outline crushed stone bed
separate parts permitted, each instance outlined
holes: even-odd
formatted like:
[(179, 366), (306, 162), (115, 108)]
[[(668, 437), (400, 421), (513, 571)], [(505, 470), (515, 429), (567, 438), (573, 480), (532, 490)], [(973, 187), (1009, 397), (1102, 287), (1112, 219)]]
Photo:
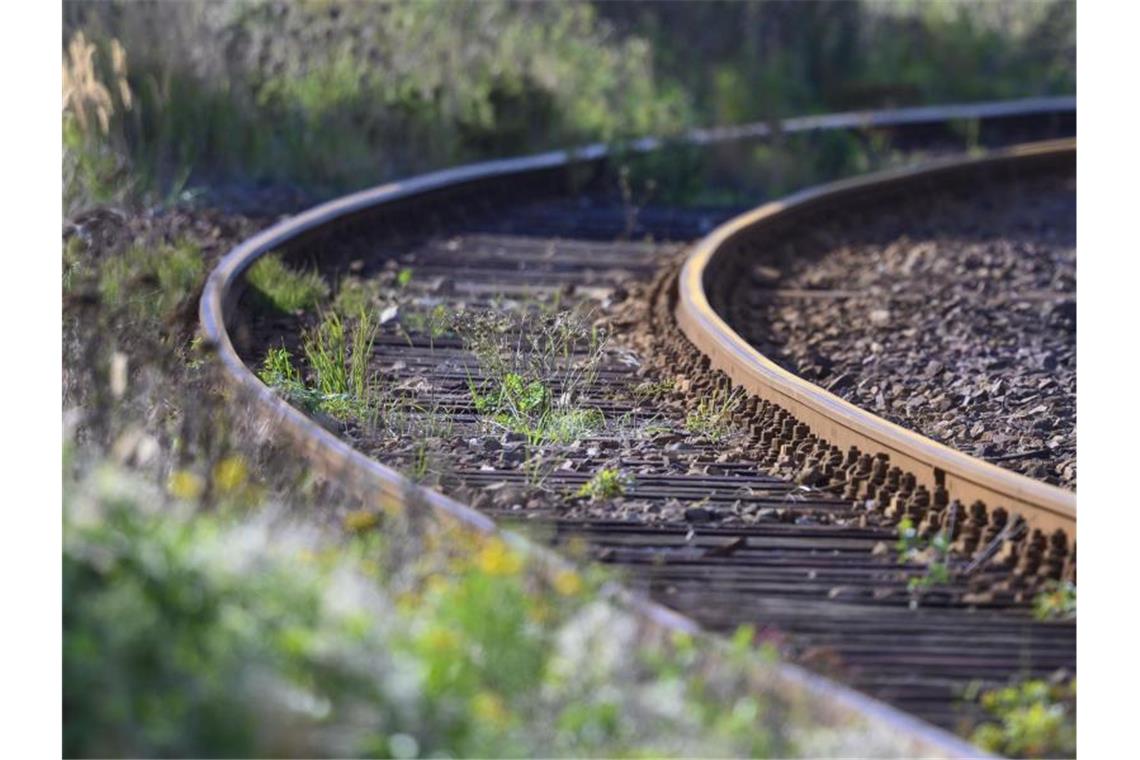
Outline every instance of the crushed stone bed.
[(907, 428), (992, 463), (1054, 485), (1076, 488), (1076, 177), (1062, 174), (1009, 180), (956, 193), (912, 198), (900, 203), (842, 215), (770, 247), (751, 268), (751, 283), (737, 289), (734, 298), (747, 298), (746, 320), (738, 315), (729, 321), (762, 352), (788, 369), (855, 404)]

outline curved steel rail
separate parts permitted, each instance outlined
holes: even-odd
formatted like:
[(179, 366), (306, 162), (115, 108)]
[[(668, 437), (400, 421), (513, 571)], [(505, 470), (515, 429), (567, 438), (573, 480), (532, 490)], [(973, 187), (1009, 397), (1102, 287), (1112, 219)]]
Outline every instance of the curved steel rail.
[[(354, 218), (458, 192), (472, 192), (602, 163), (610, 151), (597, 143), (574, 151), (556, 151), (529, 157), (486, 162), (440, 171), (358, 192), (321, 205), (269, 227), (231, 250), (209, 275), (200, 300), (199, 313), (203, 337), (219, 357), (224, 378), (247, 402), (253, 413), (273, 425), (274, 432), (286, 435), (315, 467), (353, 493), (384, 507), (428, 509), (479, 533), (497, 533), (512, 544), (548, 565), (565, 566), (563, 558), (515, 533), (498, 529), (492, 520), (468, 506), (435, 491), (421, 487), (399, 473), (361, 453), (281, 398), (259, 380), (236, 352), (228, 328), (245, 285), (244, 273), (263, 255), (326, 229), (352, 224)], [(962, 739), (851, 689), (815, 675), (795, 665), (783, 663), (775, 670), (776, 689), (812, 698), (831, 719), (877, 724), (906, 739), (909, 755), (929, 757), (979, 757), (985, 754)], [(1075, 111), (1075, 99), (1061, 98), (843, 114), (787, 121), (777, 127), (786, 132), (866, 126), (885, 126), (943, 122), (951, 119), (1026, 116), (1048, 113), (1069, 114)], [(699, 629), (693, 621), (643, 597), (619, 591), (616, 596), (656, 625), (689, 632)], [(767, 124), (735, 130), (694, 131), (686, 139), (694, 145), (767, 135), (771, 129)], [(664, 145), (653, 137), (632, 143), (633, 152), (648, 152)]]
[(712, 307), (706, 290), (717, 277), (717, 265), (726, 259), (755, 252), (757, 236), (770, 234), (806, 212), (819, 213), (937, 183), (955, 182), (1005, 170), (1034, 168), (1075, 162), (1076, 140), (1059, 140), (1014, 147), (974, 158), (942, 160), (916, 167), (897, 169), (809, 188), (732, 219), (703, 238), (690, 253), (679, 277), (676, 318), (684, 334), (708, 357), (713, 368), (720, 369), (752, 393), (781, 406), (831, 444), (844, 448), (852, 446), (868, 454), (886, 452), (892, 464), (915, 474), (919, 482), (933, 490), (941, 478), (950, 496), (966, 504), (976, 501), (1022, 514), (1031, 528), (1048, 533), (1060, 529), (1076, 539), (1076, 494), (1001, 468), (948, 447), (870, 413), (793, 374), (758, 352), (749, 342), (733, 330)]

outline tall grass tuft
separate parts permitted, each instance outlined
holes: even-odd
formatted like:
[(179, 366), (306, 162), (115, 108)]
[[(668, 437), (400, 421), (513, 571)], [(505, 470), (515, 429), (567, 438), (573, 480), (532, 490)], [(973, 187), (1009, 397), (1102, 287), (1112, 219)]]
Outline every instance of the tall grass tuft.
[(319, 324), (305, 333), (303, 339), (303, 351), (314, 376), (313, 386), (322, 399), (321, 408), (338, 417), (366, 417), (376, 399), (373, 378), (367, 369), (379, 325), (369, 311), (362, 311), (353, 323), (347, 323), (335, 312), (326, 313)]

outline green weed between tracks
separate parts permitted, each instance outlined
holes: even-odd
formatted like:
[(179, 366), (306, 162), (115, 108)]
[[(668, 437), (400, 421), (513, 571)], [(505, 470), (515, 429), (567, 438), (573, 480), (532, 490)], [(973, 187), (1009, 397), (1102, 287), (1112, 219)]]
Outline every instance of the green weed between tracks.
[(1033, 605), (1035, 617), (1039, 620), (1072, 620), (1076, 618), (1077, 612), (1077, 589), (1075, 584), (1070, 581), (1048, 580), (1043, 589), (1035, 596)]
[(633, 486), (635, 481), (633, 477), (615, 468), (603, 468), (594, 474), (591, 479), (582, 485), (576, 495), (580, 497), (588, 498), (593, 501), (618, 498), (625, 495), (627, 489)]
[(376, 382), (368, 366), (378, 327), (369, 312), (363, 311), (350, 323), (334, 312), (325, 313), (319, 324), (303, 333), (302, 345), (310, 380), (306, 382), (304, 375), (294, 364), (292, 355), (283, 347), (269, 348), (258, 374), (261, 380), (282, 393), (287, 399), (308, 411), (322, 411), (343, 420), (352, 419), (363, 422), (374, 420), (381, 401)]
[(601, 410), (582, 405), (595, 385), (608, 340), (605, 330), (589, 324), (585, 315), (573, 309), (551, 313), (530, 312), (465, 314), (457, 316), (454, 329), (478, 362), (481, 379), (469, 378), (469, 388), (476, 410), (491, 423), (526, 436), (530, 442), (568, 443), (601, 429), (606, 423)]

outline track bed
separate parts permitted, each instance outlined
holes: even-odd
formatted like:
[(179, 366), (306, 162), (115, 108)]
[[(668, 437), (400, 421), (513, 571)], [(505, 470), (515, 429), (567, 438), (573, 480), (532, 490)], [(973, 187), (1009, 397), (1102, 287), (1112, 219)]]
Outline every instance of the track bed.
[[(671, 319), (670, 284), (684, 245), (738, 209), (642, 208), (631, 223), (630, 209), (609, 193), (574, 199), (513, 200), (490, 209), (467, 209), (425, 236), (342, 237), (333, 281), (377, 282), (372, 305), (397, 311), (381, 328), (370, 364), (384, 386), (406, 401), (397, 424), (327, 423), (359, 449), (499, 518), (528, 525), (544, 541), (577, 550), (619, 569), (633, 586), (717, 631), (749, 623), (788, 656), (945, 728), (964, 730), (981, 716), (969, 694), (1017, 677), (1075, 673), (1075, 623), (1037, 623), (1029, 612), (1032, 595), (1070, 559), (1065, 545), (1048, 544), (1041, 535), (973, 564), (980, 548), (1004, 548), (1001, 522), (960, 508), (950, 523), (957, 571), (949, 582), (923, 591), (908, 590), (908, 582), (927, 573), (923, 560), (899, 563), (894, 550), (899, 517), (912, 513), (928, 535), (946, 521), (946, 509), (911, 511), (910, 493), (877, 511), (825, 484), (795, 479), (812, 444), (782, 412), (754, 399), (740, 401), (717, 431), (691, 424), (700, 401), (725, 395), (729, 386), (678, 333)], [(505, 314), (562, 310), (586, 304), (615, 337), (600, 359), (596, 379), (576, 401), (581, 407), (600, 411), (605, 422), (573, 443), (537, 442), (489, 424), (473, 402), (469, 389), (487, 378), (456, 334), (423, 327), (434, 311)], [(269, 314), (246, 303), (239, 347), (250, 366), (258, 366), (271, 346), (297, 348), (316, 316)], [(593, 500), (577, 496), (583, 484), (605, 466), (632, 477), (622, 496)], [(400, 283), (403, 268), (411, 269), (411, 280)]]

